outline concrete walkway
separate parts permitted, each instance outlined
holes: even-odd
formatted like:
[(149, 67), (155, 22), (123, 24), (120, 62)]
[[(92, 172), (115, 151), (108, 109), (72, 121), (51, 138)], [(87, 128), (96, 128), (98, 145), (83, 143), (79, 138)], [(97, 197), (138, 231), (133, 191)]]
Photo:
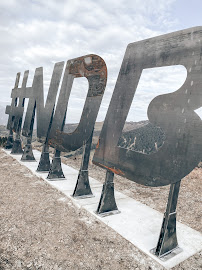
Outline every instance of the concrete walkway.
[[(95, 214), (101, 194), (102, 184), (98, 181), (90, 177), (90, 184), (94, 197), (82, 199), (75, 199), (71, 196), (74, 190), (78, 175), (78, 171), (64, 164), (62, 164), (63, 171), (66, 178), (65, 180), (50, 181), (46, 179), (47, 175), (46, 173), (40, 173), (36, 172), (37, 167), (41, 153), (36, 150), (33, 151), (37, 162), (20, 162), (21, 155), (11, 155), (14, 158), (21, 164), (25, 166), (32, 171), (33, 174), (43, 179), (52, 186), (64, 193), (67, 197), (71, 199), (76, 206), (84, 208), (118, 233), (133, 244), (142, 251), (167, 269), (170, 269), (201, 250), (202, 250), (202, 234), (181, 223), (177, 222), (177, 236), (180, 249), (176, 249), (176, 252), (172, 256), (168, 255), (164, 259), (160, 259), (150, 253), (150, 250), (156, 246), (163, 218), (163, 215), (157, 211), (123, 194), (119, 192), (115, 191), (115, 196), (118, 208), (122, 212), (118, 214), (104, 217), (101, 217)], [(5, 150), (6, 153), (10, 155), (10, 150)]]

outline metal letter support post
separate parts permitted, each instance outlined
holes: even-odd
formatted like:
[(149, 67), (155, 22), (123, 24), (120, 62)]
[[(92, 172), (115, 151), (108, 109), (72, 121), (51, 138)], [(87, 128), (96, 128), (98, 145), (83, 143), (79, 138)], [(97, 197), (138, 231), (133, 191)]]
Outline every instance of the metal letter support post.
[(21, 158), (21, 161), (36, 161), (32, 150), (32, 143), (31, 145), (32, 141), (33, 129), (34, 124), (35, 108), (32, 115), (32, 118), (30, 128), (30, 132), (29, 137), (26, 138), (27, 140), (24, 150), (23, 154)]
[(83, 153), (81, 166), (77, 180), (76, 186), (72, 196), (74, 197), (81, 198), (93, 197), (93, 195), (90, 186), (89, 180), (88, 169), (90, 154), (92, 141), (93, 135), (93, 130), (91, 135), (86, 143), (83, 147)]
[(166, 255), (171, 252), (178, 247), (177, 237), (176, 232), (176, 210), (178, 197), (180, 186), (181, 181), (178, 181), (177, 183), (171, 184), (170, 189), (167, 206), (166, 212), (165, 212), (158, 242), (157, 247), (151, 250), (152, 253), (159, 257), (165, 256)]
[(112, 215), (115, 214), (120, 213), (120, 212), (117, 207), (114, 194), (114, 182), (113, 184), (114, 173), (108, 170), (107, 169), (106, 176), (105, 183), (104, 183), (100, 200), (96, 213), (102, 216)]
[(48, 172), (50, 168), (49, 150), (49, 146), (47, 142), (47, 140), (43, 145), (43, 147), (40, 159), (38, 166), (37, 171), (44, 172)]
[(55, 150), (55, 151), (51, 166), (50, 167), (49, 173), (48, 174), (47, 179), (51, 180), (55, 180), (59, 179), (57, 180), (65, 179), (64, 173), (63, 173), (61, 165), (61, 159), (60, 154), (62, 152), (56, 149)]
[(21, 130), (22, 118), (19, 120), (19, 124), (17, 128), (15, 139), (13, 143), (13, 145), (12, 149), (11, 154), (23, 154), (22, 145), (21, 138), (21, 134), (20, 136)]
[[(21, 134), (22, 122), (24, 107), (25, 101), (25, 97), (20, 95), (19, 98), (19, 103), (18, 107), (21, 108), (23, 108), (23, 111), (20, 113), (16, 115), (17, 120), (16, 125), (16, 136), (13, 145), (12, 149), (11, 154), (21, 154), (23, 153), (21, 139)], [(28, 77), (28, 71), (25, 71), (22, 83), (21, 91), (25, 91)], [(18, 98), (16, 96), (15, 102), (15, 106), (17, 106), (17, 102)]]
[(21, 158), (21, 161), (36, 161), (36, 160), (33, 154), (32, 147), (32, 143), (31, 145), (32, 140), (32, 136), (28, 137), (27, 136), (27, 141), (25, 146), (23, 154)]
[[(61, 155), (60, 157), (61, 152), (55, 148), (54, 156), (52, 161), (52, 165), (51, 163), (49, 171), (47, 178), (47, 179), (52, 180), (57, 180), (65, 179), (65, 177), (62, 169), (61, 162)], [(64, 129), (66, 116), (66, 112), (65, 112), (61, 128), (62, 132)], [(51, 120), (49, 128), (52, 126), (53, 117), (51, 117)], [(48, 139), (50, 129), (49, 129), (47, 137)]]
[(11, 127), (9, 134), (5, 147), (5, 149), (11, 149), (13, 146), (13, 132)]

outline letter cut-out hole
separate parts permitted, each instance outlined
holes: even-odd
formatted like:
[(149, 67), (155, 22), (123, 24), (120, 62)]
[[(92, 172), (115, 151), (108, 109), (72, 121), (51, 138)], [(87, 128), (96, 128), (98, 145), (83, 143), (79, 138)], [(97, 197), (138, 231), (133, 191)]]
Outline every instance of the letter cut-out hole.
[(64, 131), (68, 133), (72, 133), (77, 127), (80, 121), (84, 106), (87, 96), (89, 84), (88, 85), (88, 80), (84, 77), (79, 77), (81, 78), (76, 78), (74, 79), (72, 87), (68, 104), (67, 109), (65, 125)]
[(184, 83), (186, 79), (187, 75), (187, 71), (185, 67), (181, 65), (176, 66), (162, 67), (159, 68), (144, 69), (140, 78), (140, 80), (129, 111), (123, 131), (118, 143), (118, 146), (121, 147), (146, 154), (151, 154), (157, 152), (158, 150), (163, 144), (165, 140), (165, 135), (162, 129), (151, 124), (148, 119), (147, 114), (147, 110), (150, 103), (156, 96), (168, 93), (174, 92), (180, 88)]

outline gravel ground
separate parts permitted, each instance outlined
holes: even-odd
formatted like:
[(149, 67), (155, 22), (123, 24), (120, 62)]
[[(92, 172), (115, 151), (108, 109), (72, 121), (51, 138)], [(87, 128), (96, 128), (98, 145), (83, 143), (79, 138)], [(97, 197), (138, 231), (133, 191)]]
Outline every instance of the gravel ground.
[[(152, 269), (164, 269), (160, 265), (144, 254), (123, 238), (87, 212), (84, 209), (78, 208), (67, 198), (61, 193), (50, 186), (44, 181), (35, 176), (25, 167), (21, 165), (15, 160), (0, 150), (0, 241), (0, 270), (7, 269), (9, 270), (16, 269), (78, 270), (97, 270)], [(200, 194), (201, 190), (200, 181), (202, 177), (202, 169), (195, 169), (190, 175), (183, 179), (180, 194), (178, 208), (178, 220), (197, 230), (201, 230), (200, 211)], [(168, 188), (145, 188), (120, 177), (115, 177), (115, 185), (117, 189), (130, 196), (162, 212), (163, 212), (166, 206), (166, 199), (168, 192)], [(202, 261), (199, 253), (172, 269), (178, 270), (187, 269), (202, 269)], [(90, 164), (90, 175), (103, 182), (105, 172), (101, 169)], [(63, 159), (67, 164), (79, 169), (81, 157), (75, 158)]]

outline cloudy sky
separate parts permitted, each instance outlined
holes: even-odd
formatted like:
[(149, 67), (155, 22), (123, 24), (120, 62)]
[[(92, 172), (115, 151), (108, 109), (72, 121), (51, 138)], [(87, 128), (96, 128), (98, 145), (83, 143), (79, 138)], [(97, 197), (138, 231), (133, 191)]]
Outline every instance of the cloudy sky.
[[(10, 96), (11, 90), (14, 85), (16, 73), (20, 71), (22, 75), (25, 70), (30, 70), (28, 86), (31, 86), (35, 68), (43, 66), (44, 70), (44, 87), (47, 92), (53, 68), (55, 62), (63, 61), (91, 53), (100, 55), (106, 62), (108, 69), (108, 81), (97, 121), (103, 121), (105, 116), (115, 84), (127, 44), (133, 42), (163, 34), (187, 28), (202, 25), (202, 19), (201, 15), (202, 5), (202, 0), (95, 0), (0, 0), (0, 49), (1, 53), (0, 70), (0, 91), (1, 97), (0, 106), (10, 103)], [(132, 121), (139, 121), (147, 118), (147, 106), (154, 97), (160, 94), (174, 91), (182, 85), (186, 77), (186, 69), (181, 66), (144, 70), (127, 120)], [(87, 91), (87, 82), (85, 78), (75, 79), (69, 104), (67, 122), (78, 122)]]

